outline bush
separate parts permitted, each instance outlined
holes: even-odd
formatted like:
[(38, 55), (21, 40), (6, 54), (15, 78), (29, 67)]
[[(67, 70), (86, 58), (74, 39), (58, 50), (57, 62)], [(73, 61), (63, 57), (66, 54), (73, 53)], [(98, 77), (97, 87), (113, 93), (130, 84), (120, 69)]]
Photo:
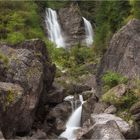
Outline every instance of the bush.
[(75, 64), (77, 65), (81, 65), (89, 62), (93, 60), (94, 54), (93, 50), (94, 49), (83, 46), (78, 45), (74, 47), (73, 47), (70, 52), (70, 55), (74, 57)]
[(0, 61), (2, 61), (5, 65), (6, 67), (8, 65), (9, 61), (8, 57), (1, 52), (0, 53)]
[(13, 44), (17, 43), (26, 39), (39, 38), (43, 38), (45, 35), (40, 25), (41, 25), (41, 18), (38, 12), (38, 8), (35, 2), (33, 1), (0, 1), (0, 14), (1, 12), (0, 19), (1, 23), (0, 30), (1, 35), (0, 36), (0, 40), (8, 42), (7, 41), (12, 44)]
[(47, 0), (46, 2), (46, 6), (51, 8), (54, 9), (59, 9), (65, 7), (66, 5), (70, 3), (70, 1), (68, 0), (58, 1), (60, 0), (52, 0), (54, 1)]
[(119, 84), (123, 84), (122, 83), (126, 84), (128, 80), (127, 78), (117, 73), (111, 71), (107, 71), (103, 76), (102, 78), (104, 86), (108, 86), (109, 88), (109, 89)]
[(14, 32), (9, 34), (8, 34), (7, 38), (7, 42), (13, 44), (20, 42), (24, 40), (25, 40), (25, 38), (23, 34), (19, 32)]
[(140, 19), (140, 1), (138, 0), (130, 0), (130, 5), (132, 6), (132, 10), (131, 11), (134, 18), (136, 18)]
[(115, 106), (121, 109), (124, 108), (130, 108), (132, 105), (133, 104), (138, 100), (137, 95), (136, 96), (134, 92), (130, 90), (126, 91), (126, 92), (123, 96), (119, 97), (114, 93), (112, 91), (114, 90), (110, 90), (102, 96), (102, 101), (103, 101), (112, 105), (116, 105)]
[(100, 1), (97, 6), (96, 10), (95, 19), (96, 26), (95, 33), (95, 37), (94, 44), (96, 49), (95, 50), (100, 53), (103, 53), (104, 51), (108, 46), (108, 44), (112, 36), (118, 29), (124, 25), (124, 19), (128, 17), (130, 15), (131, 7), (129, 3), (129, 1), (125, 0), (127, 1)]

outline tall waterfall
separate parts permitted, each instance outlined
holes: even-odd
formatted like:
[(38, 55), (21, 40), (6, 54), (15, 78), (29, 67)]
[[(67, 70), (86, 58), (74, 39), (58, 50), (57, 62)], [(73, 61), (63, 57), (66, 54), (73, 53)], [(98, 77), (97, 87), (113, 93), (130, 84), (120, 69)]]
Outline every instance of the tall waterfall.
[(93, 41), (93, 29), (91, 24), (90, 21), (89, 21), (83, 17), (85, 27), (86, 39), (85, 40), (88, 47), (92, 45)]
[(57, 45), (57, 47), (65, 47), (64, 39), (62, 35), (60, 26), (58, 22), (57, 15), (56, 11), (51, 9), (52, 8), (46, 8), (46, 17), (45, 21), (48, 32), (48, 35), (49, 39)]
[(83, 99), (82, 95), (79, 95), (79, 100), (81, 101), (81, 105), (72, 113), (67, 123), (66, 124), (66, 130), (59, 136), (62, 137), (67, 138), (69, 140), (76, 140), (76, 135), (75, 131), (79, 129), (80, 128), (81, 118), (82, 109)]

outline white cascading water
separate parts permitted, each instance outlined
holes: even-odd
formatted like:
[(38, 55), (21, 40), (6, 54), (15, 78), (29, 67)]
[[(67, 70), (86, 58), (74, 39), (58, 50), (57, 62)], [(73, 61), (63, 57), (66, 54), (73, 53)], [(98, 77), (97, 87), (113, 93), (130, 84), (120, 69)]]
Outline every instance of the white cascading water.
[(74, 111), (74, 96), (70, 95), (66, 97), (65, 96), (64, 101), (69, 101), (71, 103), (72, 111), (73, 113)]
[(52, 8), (46, 8), (46, 17), (45, 21), (48, 32), (48, 35), (49, 39), (57, 45), (57, 47), (65, 47), (64, 39), (62, 35), (60, 26), (58, 22), (57, 15), (56, 11), (51, 9)]
[(83, 17), (85, 27), (86, 39), (85, 40), (88, 47), (90, 47), (92, 45), (93, 41), (93, 29), (91, 24), (90, 21), (89, 21)]
[(79, 95), (79, 100), (81, 101), (81, 105), (72, 113), (67, 123), (66, 124), (66, 130), (59, 136), (62, 137), (67, 138), (69, 140), (76, 140), (76, 135), (75, 131), (79, 129), (80, 128), (81, 118), (82, 109), (83, 99), (82, 95)]

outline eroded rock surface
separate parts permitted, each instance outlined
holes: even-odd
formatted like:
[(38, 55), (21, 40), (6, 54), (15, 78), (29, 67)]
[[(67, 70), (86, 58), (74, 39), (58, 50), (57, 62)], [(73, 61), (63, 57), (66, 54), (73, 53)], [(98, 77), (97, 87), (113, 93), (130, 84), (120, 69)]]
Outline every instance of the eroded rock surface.
[(82, 43), (82, 42), (85, 38), (85, 33), (84, 24), (81, 13), (80, 13), (78, 5), (74, 3), (75, 4), (72, 4), (68, 7), (59, 9), (58, 12), (59, 19), (66, 38), (65, 39), (67, 46), (71, 46), (76, 44), (78, 43)]
[(1, 128), (3, 133), (6, 138), (11, 138), (15, 136), (13, 135), (22, 135), (30, 132), (33, 122), (35, 118), (35, 113), (37, 109), (38, 103), (42, 100), (41, 97), (45, 96), (46, 92), (43, 91), (47, 91), (50, 88), (53, 81), (55, 71), (55, 67), (51, 64), (49, 59), (48, 56), (47, 50), (44, 42), (38, 39), (27, 41), (21, 43), (14, 46), (3, 44), (0, 45), (0, 51), (3, 56), (1, 60), (0, 61), (1, 62), (0, 71), (2, 76), (0, 84), (0, 98), (3, 100), (0, 100), (1, 107), (2, 107), (0, 111), (1, 115), (0, 122), (1, 120)]
[[(99, 67), (97, 76), (98, 82), (98, 86), (100, 86), (102, 85), (101, 78), (105, 72), (109, 70), (112, 71), (120, 73), (125, 76), (131, 79), (131, 78), (135, 78), (140, 76), (140, 35), (140, 20), (136, 19), (134, 19), (127, 23), (127, 25), (123, 26), (116, 34), (115, 33), (109, 45), (109, 48), (103, 57), (101, 61), (100, 67)], [(101, 93), (100, 90), (98, 95), (100, 96)]]
[(108, 123), (106, 122), (112, 121), (112, 120), (116, 122), (120, 130), (123, 135), (126, 135), (130, 130), (131, 129), (129, 124), (125, 121), (119, 117), (116, 116), (111, 114), (102, 113), (100, 114), (92, 114), (91, 119), (92, 117), (92, 121), (96, 124), (102, 124), (100, 125), (104, 124)]

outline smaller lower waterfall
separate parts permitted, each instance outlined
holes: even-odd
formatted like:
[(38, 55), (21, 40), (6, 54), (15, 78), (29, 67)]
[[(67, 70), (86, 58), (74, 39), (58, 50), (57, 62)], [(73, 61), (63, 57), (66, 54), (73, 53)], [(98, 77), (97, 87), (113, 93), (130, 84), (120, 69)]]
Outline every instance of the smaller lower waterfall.
[(85, 27), (86, 39), (85, 40), (88, 47), (92, 45), (93, 41), (93, 29), (91, 24), (90, 21), (89, 21), (83, 17)]
[(81, 101), (81, 105), (72, 113), (67, 123), (66, 124), (66, 130), (62, 133), (61, 133), (60, 137), (63, 137), (68, 139), (69, 140), (75, 140), (76, 138), (76, 136), (75, 131), (80, 128), (81, 118), (82, 109), (83, 99), (82, 95), (79, 95), (79, 100)]
[(72, 111), (73, 113), (74, 111), (74, 96), (71, 95), (66, 97), (65, 96), (64, 101), (69, 101), (71, 103)]

